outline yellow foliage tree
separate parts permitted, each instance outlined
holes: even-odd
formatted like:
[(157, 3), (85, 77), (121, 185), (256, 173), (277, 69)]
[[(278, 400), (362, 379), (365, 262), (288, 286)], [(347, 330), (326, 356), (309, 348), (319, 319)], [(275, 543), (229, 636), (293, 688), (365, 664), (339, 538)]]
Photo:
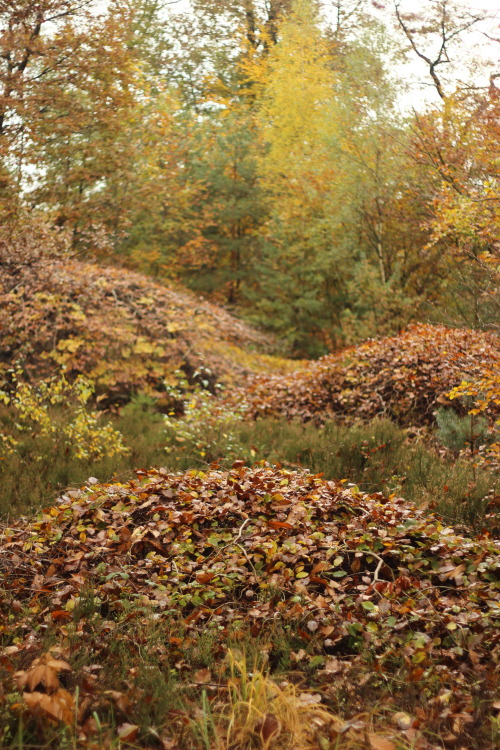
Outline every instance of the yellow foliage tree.
[(339, 277), (339, 249), (334, 240), (340, 221), (337, 198), (342, 178), (342, 170), (339, 160), (339, 125), (335, 92), (336, 79), (327, 41), (321, 30), (319, 14), (315, 3), (296, 0), (290, 15), (281, 22), (278, 42), (269, 53), (265, 83), (258, 102), (259, 129), (264, 151), (259, 164), (262, 186), (268, 197), (271, 216), (264, 233), (266, 242), (263, 257), (264, 272), (260, 305), (261, 313), (274, 319), (299, 351), (303, 349), (302, 337), (332, 329), (332, 321), (340, 307), (338, 297), (342, 290), (342, 281)]
[(318, 14), (314, 3), (297, 0), (293, 7), (291, 15), (281, 25), (279, 43), (271, 50), (267, 70), (267, 80), (260, 106), (260, 118), (262, 135), (267, 145), (267, 152), (262, 163), (263, 178), (273, 193), (280, 193), (287, 189), (292, 181), (301, 180), (304, 188), (302, 198), (306, 198), (305, 179), (314, 190), (314, 176), (321, 175), (325, 165), (320, 157), (328, 147), (328, 141), (335, 129), (335, 118), (332, 109), (332, 96), (335, 84), (335, 77), (329, 64), (330, 58), (327, 43), (318, 25)]

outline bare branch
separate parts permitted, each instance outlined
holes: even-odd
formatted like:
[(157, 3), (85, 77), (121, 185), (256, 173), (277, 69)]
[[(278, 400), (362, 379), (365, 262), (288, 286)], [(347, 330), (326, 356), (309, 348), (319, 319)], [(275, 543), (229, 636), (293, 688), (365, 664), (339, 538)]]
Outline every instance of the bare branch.
[(479, 12), (475, 15), (470, 15), (466, 18), (462, 18), (455, 28), (450, 28), (450, 19), (448, 9), (448, 0), (440, 0), (439, 5), (440, 17), (436, 24), (435, 30), (440, 39), (440, 45), (437, 54), (432, 58), (423, 51), (416, 41), (417, 32), (411, 28), (401, 10), (401, 0), (394, 0), (394, 8), (397, 21), (416, 55), (427, 64), (431, 78), (439, 96), (444, 101), (447, 97), (442, 82), (436, 71), (438, 66), (450, 62), (449, 47), (450, 42), (490, 16), (487, 12)]
[(446, 98), (441, 82), (435, 71), (436, 65), (439, 65), (439, 58), (441, 54), (441, 49), (437, 59), (433, 61), (420, 50), (418, 49), (413, 36), (409, 28), (406, 24), (400, 12), (400, 2), (395, 1), (395, 10), (397, 19), (400, 26), (411, 45), (412, 48), (419, 58), (426, 62), (429, 67), (429, 71), (437, 91), (441, 99), (445, 100)]

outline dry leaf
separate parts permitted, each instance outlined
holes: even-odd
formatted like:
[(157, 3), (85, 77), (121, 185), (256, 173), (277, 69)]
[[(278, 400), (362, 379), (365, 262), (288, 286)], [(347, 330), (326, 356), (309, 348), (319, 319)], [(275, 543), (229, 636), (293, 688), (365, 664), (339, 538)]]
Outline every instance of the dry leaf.
[(122, 742), (134, 742), (138, 735), (139, 730), (139, 726), (128, 723), (124, 723), (119, 726), (117, 730), (118, 736)]
[(26, 687), (33, 692), (37, 686), (42, 685), (47, 691), (52, 692), (58, 690), (59, 684), (58, 673), (62, 671), (71, 671), (71, 667), (66, 661), (54, 658), (55, 657), (49, 652), (34, 660), (31, 666), (26, 670), (22, 670), (13, 675), (20, 690)]
[(200, 683), (207, 683), (211, 681), (212, 677), (210, 669), (204, 668), (206, 669), (201, 669), (195, 672), (194, 677), (195, 682)]
[(369, 746), (371, 750), (396, 750), (396, 747), (393, 742), (381, 736), (369, 732), (368, 737)]
[(104, 696), (105, 695), (110, 698), (113, 702), (123, 713), (127, 713), (131, 707), (131, 702), (127, 695), (119, 691), (109, 690), (104, 692)]
[(1, 653), (4, 655), (11, 655), (16, 653), (20, 651), (20, 646), (16, 645), (11, 645), (13, 646), (8, 646), (3, 649)]
[(67, 621), (71, 620), (73, 616), (72, 613), (67, 610), (55, 610), (51, 613), (51, 617), (54, 622)]
[(414, 722), (414, 718), (405, 712), (398, 712), (393, 715), (393, 722), (402, 730), (406, 730), (413, 726)]
[(95, 719), (93, 716), (90, 716), (83, 724), (81, 727), (81, 731), (86, 738), (90, 737), (98, 732), (99, 728)]
[(335, 674), (341, 672), (343, 667), (342, 663), (336, 659), (329, 659), (325, 664), (323, 671), (330, 674)]
[(321, 703), (322, 698), (320, 694), (314, 694), (312, 693), (304, 692), (299, 694), (299, 699), (302, 704), (309, 705), (315, 705)]
[(33, 710), (40, 710), (50, 718), (57, 721), (61, 721), (67, 724), (71, 724), (74, 717), (74, 701), (72, 695), (63, 688), (59, 688), (55, 693), (50, 694), (37, 692), (24, 693), (23, 697), (28, 707)]
[(260, 735), (265, 746), (269, 746), (270, 742), (278, 737), (281, 731), (282, 727), (280, 720), (273, 714), (266, 714), (255, 726), (254, 732)]
[(204, 584), (205, 584), (211, 581), (215, 576), (215, 574), (211, 572), (201, 572), (196, 574), (196, 579), (199, 583)]

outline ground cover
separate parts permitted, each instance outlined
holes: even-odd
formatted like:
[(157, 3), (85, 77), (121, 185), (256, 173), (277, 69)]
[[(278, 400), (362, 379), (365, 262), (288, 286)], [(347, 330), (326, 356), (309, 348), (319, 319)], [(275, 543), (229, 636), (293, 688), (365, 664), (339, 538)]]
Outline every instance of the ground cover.
[[(416, 426), (434, 423), (436, 409), (452, 403), (447, 394), (465, 379), (474, 381), (480, 379), (485, 370), (500, 370), (500, 353), (499, 340), (496, 334), (457, 328), (419, 324), (412, 326), (400, 335), (367, 342), (321, 358), (291, 373), (255, 377), (247, 391), (249, 407), (253, 416), (272, 415), (320, 423), (332, 416), (348, 419), (367, 419), (385, 415), (403, 426)], [(498, 413), (498, 404), (491, 404), (490, 416), (493, 420)], [(459, 402), (453, 402), (456, 409), (460, 410)], [(462, 414), (468, 410), (462, 403)]]
[(2, 332), (2, 355), (0, 365), (0, 379), (4, 378), (12, 367), (20, 366), (27, 376), (36, 380), (51, 375), (63, 368), (70, 378), (83, 373), (94, 382), (98, 393), (109, 403), (124, 403), (137, 391), (164, 394), (164, 381), (177, 382), (173, 373), (181, 368), (190, 380), (196, 373), (211, 386), (219, 380), (231, 382), (254, 370), (287, 366), (286, 361), (268, 357), (277, 347), (271, 339), (235, 318), (222, 308), (205, 301), (184, 290), (157, 283), (145, 276), (122, 269), (98, 266), (71, 258), (43, 256), (23, 265), (3, 266), (0, 278), (0, 325)]
[(122, 440), (125, 451), (109, 457), (104, 449), (98, 456), (78, 457), (62, 436), (70, 431), (72, 415), (68, 409), (51, 413), (55, 434), (41, 437), (38, 424), (31, 430), (15, 430), (19, 415), (10, 405), (0, 405), (0, 421), (4, 435), (18, 440), (15, 449), (4, 451), (0, 460), (0, 518), (13, 518), (43, 508), (66, 488), (78, 489), (91, 475), (104, 482), (113, 479), (121, 482), (133, 477), (135, 467), (166, 467), (172, 470), (207, 469), (213, 461), (228, 469), (235, 460), (242, 459), (249, 466), (262, 459), (292, 469), (306, 468), (315, 473), (321, 472), (326, 479), (347, 480), (358, 485), (364, 493), (402, 494), (409, 501), (440, 513), (450, 524), (465, 524), (476, 532), (488, 529), (493, 533), (498, 527), (498, 502), (500, 479), (493, 467), (476, 465), (477, 458), (467, 448), (461, 451), (444, 449), (435, 437), (425, 431), (419, 436), (385, 419), (377, 419), (349, 426), (332, 419), (319, 428), (313, 424), (268, 417), (248, 422), (241, 413), (227, 412), (216, 396), (203, 396), (204, 409), (195, 406), (182, 418), (167, 418), (157, 410), (155, 399), (137, 396), (114, 416), (101, 414), (97, 425), (111, 425)]
[[(307, 702), (323, 706), (331, 718), (318, 723), (306, 747), (344, 747), (341, 727), (363, 709), (366, 717), (358, 726), (365, 747), (494, 747), (498, 655), (499, 546), (487, 535), (471, 539), (397, 496), (370, 495), (309, 473), (259, 466), (249, 469), (238, 462), (230, 471), (139, 472), (137, 479), (125, 484), (90, 484), (65, 496), (34, 519), (20, 519), (2, 527), (2, 705), (5, 746), (14, 746), (22, 723), (26, 747), (45, 723), (57, 717), (84, 744), (129, 731), (132, 744), (149, 747), (216, 746), (216, 735), (198, 745), (181, 727), (200, 725), (213, 703), (215, 714), (223, 692), (226, 703), (232, 647), (244, 652), (248, 646), (279, 683), (280, 671), (299, 684)], [(205, 704), (201, 716), (187, 700), (180, 709), (165, 687), (160, 710), (137, 663), (108, 673), (118, 644), (144, 667), (155, 657), (158, 670), (192, 689)], [(210, 666), (200, 664), (200, 636), (210, 640)], [(250, 746), (267, 746), (255, 729)], [(92, 663), (78, 664), (89, 645)], [(366, 706), (371, 699), (377, 705), (367, 721)], [(153, 639), (143, 628), (161, 626)], [(393, 730), (371, 733), (374, 723)], [(184, 658), (189, 648), (199, 656)], [(115, 705), (112, 721), (108, 704)], [(332, 723), (340, 715), (345, 722)]]
[(1, 321), (6, 333), (2, 363), (0, 527), (0, 743), (7, 748), (33, 747), (249, 748), (370, 748), (374, 750), (451, 747), (479, 750), (495, 747), (499, 739), (498, 662), (498, 472), (488, 457), (498, 405), (476, 385), (474, 398), (484, 398), (481, 415), (468, 415), (474, 396), (448, 397), (463, 379), (494, 384), (500, 358), (494, 334), (416, 325), (399, 336), (370, 342), (307, 364), (271, 357), (274, 343), (215, 306), (132, 273), (54, 257), (3, 269)]

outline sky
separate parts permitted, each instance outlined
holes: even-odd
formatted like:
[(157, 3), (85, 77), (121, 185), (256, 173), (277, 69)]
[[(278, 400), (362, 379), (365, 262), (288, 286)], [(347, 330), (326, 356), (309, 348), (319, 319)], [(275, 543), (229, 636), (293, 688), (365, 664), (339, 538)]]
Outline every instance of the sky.
[[(451, 49), (452, 66), (442, 65), (438, 72), (444, 79), (449, 78), (451, 84), (453, 77), (449, 74), (453, 70), (456, 78), (470, 79), (472, 74), (475, 85), (487, 85), (489, 74), (494, 67), (500, 72), (500, 43), (488, 40), (486, 34), (500, 40), (500, 0), (463, 0), (462, 5), (472, 11), (484, 11), (493, 17), (480, 23), (472, 30), (463, 34), (460, 44)], [(403, 98), (403, 103), (408, 108), (438, 101), (439, 97), (430, 77), (427, 65), (410, 50), (407, 64), (401, 64), (399, 73), (408, 81), (408, 92)], [(426, 3), (416, 0), (401, 0), (401, 8), (406, 12), (419, 12)], [(393, 0), (387, 0), (382, 3), (386, 8), (379, 14), (389, 25), (394, 17)], [(478, 68), (474, 73), (471, 68), (481, 61), (488, 62), (486, 73)]]
[[(470, 67), (479, 60), (498, 62), (498, 72), (500, 72), (500, 43), (487, 40), (485, 33), (500, 40), (500, 0), (462, 0), (462, 5), (472, 10), (486, 11), (495, 18), (483, 22), (474, 30), (463, 35), (460, 49), (456, 49), (453, 61), (457, 77), (470, 78)], [(438, 97), (429, 75), (427, 65), (411, 52), (406, 63), (402, 64), (396, 73), (406, 81), (409, 92), (404, 95), (402, 102), (403, 108), (419, 107), (425, 104), (437, 101)], [(377, 5), (382, 7), (373, 10), (375, 16), (379, 18), (390, 28), (394, 28), (393, 0), (378, 0)], [(165, 0), (165, 7), (173, 14), (189, 12), (190, 0)], [(401, 0), (401, 6), (404, 12), (419, 12), (431, 0)], [(488, 74), (478, 72), (474, 73), (476, 85), (488, 85)], [(442, 76), (447, 78), (447, 65), (440, 68)], [(106, 5), (106, 0), (97, 0), (97, 6), (101, 8)], [(488, 70), (492, 71), (491, 63)]]

